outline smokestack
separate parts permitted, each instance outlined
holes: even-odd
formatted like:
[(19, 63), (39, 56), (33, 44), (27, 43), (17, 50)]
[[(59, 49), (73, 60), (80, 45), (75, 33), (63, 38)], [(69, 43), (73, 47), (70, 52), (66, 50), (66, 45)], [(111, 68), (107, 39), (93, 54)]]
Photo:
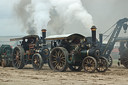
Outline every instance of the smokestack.
[(103, 41), (103, 34), (99, 34), (99, 41), (101, 45)]
[(42, 35), (43, 45), (47, 44), (46, 43), (46, 39), (45, 41), (46, 35), (46, 29), (42, 29), (41, 32), (42, 30)]
[(98, 29), (94, 26), (91, 27), (92, 35), (92, 45), (95, 46), (96, 44), (96, 29)]

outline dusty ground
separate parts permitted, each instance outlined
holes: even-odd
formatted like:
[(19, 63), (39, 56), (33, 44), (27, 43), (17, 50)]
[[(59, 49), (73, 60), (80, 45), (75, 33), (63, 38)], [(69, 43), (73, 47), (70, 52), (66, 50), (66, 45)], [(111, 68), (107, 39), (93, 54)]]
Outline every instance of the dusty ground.
[(31, 66), (29, 65), (30, 66), (25, 66), (25, 68), (20, 70), (16, 69), (12, 67), (8, 67), (4, 68), (0, 67), (0, 85), (128, 85), (128, 69), (125, 69), (123, 66), (119, 67), (116, 65), (112, 66), (114, 67), (109, 68), (107, 72), (103, 73), (97, 73), (99, 72), (93, 73), (85, 73), (84, 71), (80, 72), (73, 72), (69, 71), (65, 72), (53, 72), (53, 71), (49, 69), (47, 65), (42, 68), (42, 70), (38, 71), (33, 70)]

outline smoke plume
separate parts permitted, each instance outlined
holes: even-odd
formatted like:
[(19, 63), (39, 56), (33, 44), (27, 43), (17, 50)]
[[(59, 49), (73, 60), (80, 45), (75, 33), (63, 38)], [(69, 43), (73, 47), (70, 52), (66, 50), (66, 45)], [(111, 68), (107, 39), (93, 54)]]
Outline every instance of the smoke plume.
[(52, 27), (50, 28), (53, 29), (53, 32), (56, 31), (55, 35), (56, 34), (74, 33), (73, 32), (81, 33), (85, 34), (86, 31), (89, 31), (89, 29), (93, 24), (92, 16), (91, 16), (83, 6), (81, 2), (81, 0), (50, 0), (52, 4), (53, 7), (54, 5), (54, 7), (51, 11), (50, 13), (51, 17), (51, 21), (49, 22), (48, 27)]
[(47, 24), (50, 19), (49, 16), (50, 16), (49, 14), (50, 6), (51, 6), (49, 1), (47, 0), (20, 0), (20, 1), (19, 3), (15, 5), (15, 10), (18, 17), (21, 21), (23, 25), (23, 30), (26, 30), (28, 34), (38, 34), (38, 30), (41, 30), (42, 28), (45, 29), (47, 28)]
[(26, 30), (28, 34), (36, 34), (36, 29), (34, 25), (34, 20), (32, 19), (32, 15), (31, 15), (33, 11), (28, 8), (30, 8), (31, 0), (20, 0), (19, 4), (15, 5), (15, 9), (17, 16), (21, 21), (23, 25), (23, 30)]
[(46, 29), (47, 29), (49, 34), (60, 34), (71, 33), (75, 32), (79, 33), (83, 32), (84, 33), (89, 30), (89, 29), (93, 24), (92, 16), (91, 16), (83, 6), (81, 2), (81, 0), (20, 0), (20, 2), (15, 6), (15, 10), (18, 17), (21, 21), (24, 27), (24, 28), (22, 29), (27, 30), (28, 35), (29, 34), (39, 34), (41, 29), (45, 28)]

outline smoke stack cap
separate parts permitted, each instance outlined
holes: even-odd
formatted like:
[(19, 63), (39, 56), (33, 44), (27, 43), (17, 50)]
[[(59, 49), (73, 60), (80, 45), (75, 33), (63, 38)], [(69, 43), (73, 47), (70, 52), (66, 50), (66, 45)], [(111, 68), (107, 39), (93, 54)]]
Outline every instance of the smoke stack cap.
[(46, 29), (43, 29), (40, 31), (45, 32), (46, 32)]
[(96, 31), (97, 27), (96, 29), (96, 26), (92, 26), (91, 29), (92, 31)]

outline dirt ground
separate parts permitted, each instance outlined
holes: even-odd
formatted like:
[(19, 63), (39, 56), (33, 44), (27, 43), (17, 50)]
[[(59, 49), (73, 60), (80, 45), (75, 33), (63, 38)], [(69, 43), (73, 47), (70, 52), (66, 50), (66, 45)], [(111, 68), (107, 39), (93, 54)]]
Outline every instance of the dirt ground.
[(118, 67), (119, 66), (115, 65), (110, 68), (104, 73), (97, 73), (99, 72), (91, 73), (85, 73), (84, 71), (78, 72), (72, 72), (69, 70), (65, 72), (53, 72), (52, 69), (51, 71), (47, 65), (46, 65), (41, 69), (43, 70), (37, 71), (33, 70), (31, 65), (27, 65), (29, 66), (25, 66), (24, 69), (16, 69), (12, 67), (8, 67), (4, 68), (0, 67), (0, 85), (128, 85), (128, 69), (126, 69), (122, 66)]

